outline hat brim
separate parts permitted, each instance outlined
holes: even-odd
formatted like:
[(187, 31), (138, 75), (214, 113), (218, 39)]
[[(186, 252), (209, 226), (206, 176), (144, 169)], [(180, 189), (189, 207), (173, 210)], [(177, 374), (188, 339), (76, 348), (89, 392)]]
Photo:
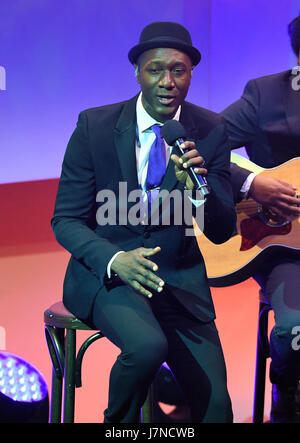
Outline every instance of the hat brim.
[(148, 41), (137, 45), (132, 48), (131, 49), (128, 54), (129, 61), (134, 65), (137, 61), (139, 56), (144, 52), (151, 49), (160, 48), (171, 48), (180, 50), (188, 55), (191, 59), (193, 67), (195, 66), (200, 62), (201, 58), (201, 54), (197, 49), (190, 45), (182, 43), (182, 41), (175, 39), (170, 39), (169, 37), (165, 39), (164, 38), (154, 39)]

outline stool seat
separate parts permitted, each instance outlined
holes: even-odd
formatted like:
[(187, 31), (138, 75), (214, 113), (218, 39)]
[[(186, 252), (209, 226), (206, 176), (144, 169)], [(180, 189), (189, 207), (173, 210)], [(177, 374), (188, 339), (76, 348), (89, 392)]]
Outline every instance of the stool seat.
[(92, 330), (92, 328), (78, 319), (64, 306), (63, 302), (56, 302), (49, 307), (44, 313), (44, 322), (48, 325), (66, 329), (87, 330)]
[(48, 311), (50, 315), (54, 315), (58, 317), (70, 317), (75, 318), (75, 316), (67, 309), (63, 303), (63, 302), (60, 301), (53, 304), (46, 310), (47, 313)]

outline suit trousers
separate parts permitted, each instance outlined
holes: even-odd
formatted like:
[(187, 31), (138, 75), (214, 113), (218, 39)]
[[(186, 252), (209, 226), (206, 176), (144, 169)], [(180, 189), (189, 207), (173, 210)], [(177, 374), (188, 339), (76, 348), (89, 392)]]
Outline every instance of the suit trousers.
[[(289, 255), (281, 255), (281, 257), (270, 261), (265, 264), (255, 278), (262, 288), (274, 312), (275, 325), (270, 334), (270, 354), (271, 358), (270, 371), (270, 379), (271, 383), (285, 387), (297, 385), (300, 378), (300, 358), (299, 339), (300, 317), (300, 260), (296, 259)], [(298, 334), (298, 340), (295, 334)]]
[(140, 409), (144, 402), (150, 385), (163, 362), (167, 363), (180, 386), (190, 409), (191, 421), (195, 423), (204, 422), (229, 422), (233, 421), (231, 402), (228, 392), (225, 362), (217, 330), (214, 321), (203, 323), (186, 310), (182, 304), (173, 296), (167, 284), (161, 293), (155, 293), (150, 300), (139, 294), (127, 285), (121, 284), (109, 288), (105, 287), (100, 290), (94, 302), (91, 321), (96, 328), (101, 330), (108, 339), (121, 350), (110, 373), (108, 406), (104, 413), (104, 423), (131, 423), (138, 422)]

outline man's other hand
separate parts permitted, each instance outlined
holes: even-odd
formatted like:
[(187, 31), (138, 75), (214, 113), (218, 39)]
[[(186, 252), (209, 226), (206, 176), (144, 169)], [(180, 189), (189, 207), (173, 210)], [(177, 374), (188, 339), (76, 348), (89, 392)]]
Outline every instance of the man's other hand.
[(114, 271), (123, 282), (130, 286), (139, 293), (149, 298), (152, 297), (151, 289), (157, 292), (161, 292), (165, 282), (154, 273), (158, 270), (158, 266), (152, 261), (147, 258), (153, 256), (161, 251), (161, 247), (149, 248), (140, 247), (140, 248), (119, 254), (114, 260), (111, 266), (112, 271)]

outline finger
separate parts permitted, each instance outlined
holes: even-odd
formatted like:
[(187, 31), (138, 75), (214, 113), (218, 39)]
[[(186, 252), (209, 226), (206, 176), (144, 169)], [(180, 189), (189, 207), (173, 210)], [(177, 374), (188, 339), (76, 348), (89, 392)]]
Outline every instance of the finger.
[(170, 158), (171, 158), (171, 159), (180, 170), (182, 166), (183, 165), (179, 162), (179, 158), (176, 154), (172, 154)]
[(206, 176), (208, 173), (207, 169), (203, 168), (195, 167), (194, 170), (196, 173), (197, 174)]
[(201, 157), (198, 155), (197, 157), (193, 157), (188, 159), (187, 157), (184, 161), (182, 156), (179, 160), (179, 161), (183, 166), (185, 168), (192, 167), (190, 166), (195, 166), (202, 167), (203, 164), (202, 157)]
[(279, 179), (276, 180), (284, 186), (284, 187), (289, 188), (296, 190), (297, 190), (297, 187), (291, 184)]
[(190, 150), (195, 149), (195, 143), (191, 141), (184, 141), (184, 142), (180, 144), (180, 148), (184, 150)]
[(280, 182), (280, 186), (277, 190), (275, 189), (278, 193), (280, 192), (283, 196), (287, 196), (295, 197), (296, 195), (297, 188), (295, 186), (291, 185), (288, 184), (279, 180), (278, 181)]
[(190, 168), (193, 168), (194, 172), (201, 175), (206, 176), (208, 172), (206, 168), (201, 167), (201, 164), (199, 167), (199, 158), (195, 158), (193, 159), (192, 159), (187, 162), (183, 163), (182, 167), (186, 170)]
[(300, 200), (297, 197), (285, 194), (279, 193), (277, 197), (278, 198), (274, 198), (273, 197), (272, 206), (279, 208), (283, 208), (284, 210), (288, 209), (296, 213), (299, 213)]
[(152, 289), (157, 292), (162, 292), (163, 288), (163, 284), (160, 284), (159, 280), (158, 282), (156, 276), (150, 273), (149, 273), (142, 275), (143, 274), (139, 274), (137, 277), (136, 275), (136, 281), (142, 285), (144, 287), (148, 287), (151, 289)]
[(157, 264), (141, 256), (141, 257), (138, 258), (138, 262), (142, 267), (150, 270), (155, 272), (159, 269), (158, 268)]
[(189, 167), (192, 163), (194, 164), (198, 164), (198, 165), (203, 167), (205, 163), (204, 159), (203, 158), (196, 149), (192, 149), (194, 150), (189, 151), (182, 155), (179, 159), (179, 163), (182, 164), (190, 162)]
[[(159, 269), (158, 268), (157, 264), (147, 258), (147, 257), (151, 257), (151, 256), (156, 254), (161, 251), (161, 246), (156, 246), (158, 247), (150, 249), (142, 248), (141, 247), (140, 255), (138, 259), (139, 264), (144, 268), (150, 269), (152, 271), (156, 271)], [(158, 281), (162, 281), (160, 278)], [(159, 278), (157, 277), (155, 276), (155, 278)]]
[(278, 209), (285, 212), (286, 214), (295, 215), (299, 215), (300, 213), (300, 208), (294, 205), (286, 204), (288, 203), (281, 202), (280, 206), (278, 206)]
[(291, 206), (296, 205), (300, 205), (300, 199), (296, 197), (293, 194), (293, 196), (285, 194), (280, 194), (278, 198), (280, 203), (281, 202), (291, 205)]
[(154, 263), (146, 259), (141, 258), (139, 262), (140, 264), (141, 265), (136, 268), (136, 272), (144, 278), (150, 280), (155, 283), (156, 286), (164, 287), (164, 281), (159, 277), (151, 271), (156, 271), (158, 270), (158, 266)]
[[(182, 164), (183, 168), (187, 169), (191, 167), (196, 171), (194, 172), (200, 173), (200, 172), (206, 175), (208, 171), (207, 170), (207, 169), (203, 167), (203, 164), (200, 159), (202, 159), (202, 157), (196, 157), (187, 161)], [(197, 168), (197, 172), (196, 170)]]
[(141, 255), (144, 257), (146, 257), (154, 255), (161, 251), (161, 249), (160, 247), (157, 247), (153, 248), (140, 248), (139, 253)]
[(192, 150), (185, 152), (181, 157), (182, 160), (185, 161), (186, 161), (192, 158), (196, 157), (200, 157), (201, 160), (199, 161), (202, 163), (204, 163), (204, 159), (203, 158), (196, 149), (192, 149)]
[(282, 204), (280, 206), (278, 205), (274, 206), (270, 205), (269, 208), (272, 213), (282, 218), (287, 220), (294, 216), (295, 214), (290, 208), (290, 206)]
[(143, 287), (138, 281), (134, 280), (131, 282), (131, 286), (134, 290), (142, 295), (146, 296), (147, 298), (151, 298), (153, 294), (148, 290)]
[(199, 151), (193, 150), (186, 154), (182, 155), (179, 159), (179, 163), (181, 164), (185, 164), (193, 162), (195, 162), (201, 166), (204, 166), (204, 162), (203, 157), (200, 156), (198, 152)]

